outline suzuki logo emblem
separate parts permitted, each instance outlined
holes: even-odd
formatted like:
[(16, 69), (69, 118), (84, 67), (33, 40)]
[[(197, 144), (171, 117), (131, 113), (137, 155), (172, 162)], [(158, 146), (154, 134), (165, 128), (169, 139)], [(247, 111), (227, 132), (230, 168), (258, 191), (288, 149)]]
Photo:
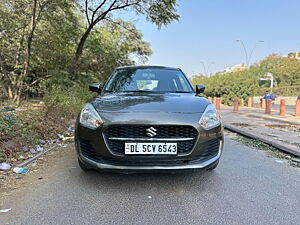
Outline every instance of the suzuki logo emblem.
[(153, 137), (157, 135), (157, 129), (153, 128), (155, 127), (151, 127), (145, 130), (148, 132), (146, 133), (149, 137)]

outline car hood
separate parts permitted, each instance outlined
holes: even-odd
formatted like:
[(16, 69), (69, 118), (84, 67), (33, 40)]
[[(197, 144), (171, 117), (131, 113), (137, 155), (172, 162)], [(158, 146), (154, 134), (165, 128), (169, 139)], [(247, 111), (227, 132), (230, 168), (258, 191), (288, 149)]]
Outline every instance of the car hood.
[(203, 113), (206, 107), (210, 102), (205, 98), (197, 96), (193, 93), (139, 93), (134, 93), (119, 93), (118, 94), (112, 93), (97, 96), (92, 103), (98, 113), (117, 113), (140, 112), (154, 112), (177, 113)]

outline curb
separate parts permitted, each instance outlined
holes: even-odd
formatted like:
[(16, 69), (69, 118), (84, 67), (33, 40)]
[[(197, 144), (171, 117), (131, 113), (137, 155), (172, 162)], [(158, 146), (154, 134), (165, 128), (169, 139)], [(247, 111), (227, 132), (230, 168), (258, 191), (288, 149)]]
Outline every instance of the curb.
[[(257, 115), (256, 113), (250, 112), (234, 112), (240, 115), (242, 115), (248, 117), (258, 118), (265, 119), (270, 121), (277, 122), (287, 123), (287, 124), (300, 126), (300, 122), (291, 121), (279, 118), (270, 117), (264, 114), (264, 110), (259, 109), (261, 108), (257, 108), (255, 109), (261, 110), (261, 114)], [(231, 108), (224, 107), (223, 109), (224, 109), (223, 113), (227, 113), (233, 112)], [(289, 115), (294, 117), (294, 115), (293, 114), (289, 114)], [(222, 114), (222, 109), (220, 111)], [(241, 108), (242, 110), (244, 109), (242, 108)], [(253, 109), (255, 108), (250, 108)], [(228, 112), (227, 111), (228, 109)]]
[(50, 147), (50, 148), (39, 153), (33, 157), (29, 159), (28, 159), (21, 163), (14, 167), (23, 167), (29, 164), (40, 157), (48, 152), (50, 152), (52, 150), (57, 148), (58, 147), (60, 146), (58, 145), (57, 145)]
[(278, 122), (287, 123), (287, 124), (300, 126), (300, 123), (298, 122), (284, 120), (277, 118), (270, 118), (266, 116), (261, 115), (257, 115), (249, 113), (245, 114), (241, 114), (243, 115), (246, 115), (248, 117), (258, 118), (262, 118), (270, 121)]
[(223, 124), (225, 129), (240, 134), (240, 135), (248, 137), (255, 140), (258, 140), (274, 147), (286, 153), (288, 153), (295, 156), (300, 157), (300, 152), (297, 151), (298, 148), (291, 145), (282, 144), (281, 142), (269, 140), (261, 136), (256, 135), (247, 131), (236, 127), (228, 124)]

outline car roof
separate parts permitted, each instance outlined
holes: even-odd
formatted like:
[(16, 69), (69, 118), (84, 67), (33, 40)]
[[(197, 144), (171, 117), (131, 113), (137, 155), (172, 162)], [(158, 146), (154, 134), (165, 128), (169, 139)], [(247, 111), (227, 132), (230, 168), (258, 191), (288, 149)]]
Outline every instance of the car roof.
[(117, 70), (120, 69), (165, 69), (180, 70), (179, 68), (171, 67), (162, 66), (158, 66), (142, 65), (136, 65), (132, 66), (125, 66), (116, 68)]

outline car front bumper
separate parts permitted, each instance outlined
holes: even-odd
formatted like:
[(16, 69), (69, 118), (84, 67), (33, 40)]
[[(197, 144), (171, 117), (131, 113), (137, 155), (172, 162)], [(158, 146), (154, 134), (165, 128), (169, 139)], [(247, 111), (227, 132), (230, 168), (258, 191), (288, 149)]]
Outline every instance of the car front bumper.
[(166, 165), (152, 164), (154, 165), (126, 165), (121, 163), (123, 162), (114, 163), (106, 161), (95, 161), (84, 156), (85, 155), (79, 154), (79, 160), (84, 164), (91, 168), (100, 170), (104, 170), (117, 172), (121, 172), (123, 173), (127, 171), (135, 172), (140, 171), (138, 172), (157, 171), (169, 171), (184, 170), (188, 170), (201, 169), (208, 168), (219, 160), (221, 156), (223, 149), (224, 141), (222, 140), (224, 139), (220, 140), (219, 150), (218, 154), (214, 157), (207, 160), (193, 160), (183, 163), (177, 163)]
[[(221, 124), (217, 127), (208, 130), (204, 130), (197, 121), (201, 118), (201, 115), (195, 114), (167, 113), (162, 113), (151, 119), (148, 114), (144, 113), (123, 113), (111, 115), (110, 120), (106, 114), (101, 114), (102, 118), (104, 122), (102, 126), (94, 130), (82, 126), (77, 119), (75, 134), (75, 144), (79, 160), (87, 167), (102, 170), (110, 170), (118, 172), (124, 170), (123, 173), (139, 171), (157, 171), (161, 170), (168, 171), (200, 169), (211, 166), (218, 161), (221, 155), (223, 147), (223, 128)], [(171, 126), (184, 127), (191, 127), (197, 131), (197, 136), (192, 147), (187, 146), (188, 151), (180, 152), (176, 155), (126, 155), (123, 153), (112, 151), (107, 141), (106, 134), (107, 129), (111, 127), (124, 126), (146, 127), (151, 126), (158, 127), (159, 131), (165, 127)], [(123, 137), (124, 135), (115, 134), (108, 137)], [(130, 133), (127, 138), (131, 138)], [(185, 130), (179, 132), (185, 133)]]

